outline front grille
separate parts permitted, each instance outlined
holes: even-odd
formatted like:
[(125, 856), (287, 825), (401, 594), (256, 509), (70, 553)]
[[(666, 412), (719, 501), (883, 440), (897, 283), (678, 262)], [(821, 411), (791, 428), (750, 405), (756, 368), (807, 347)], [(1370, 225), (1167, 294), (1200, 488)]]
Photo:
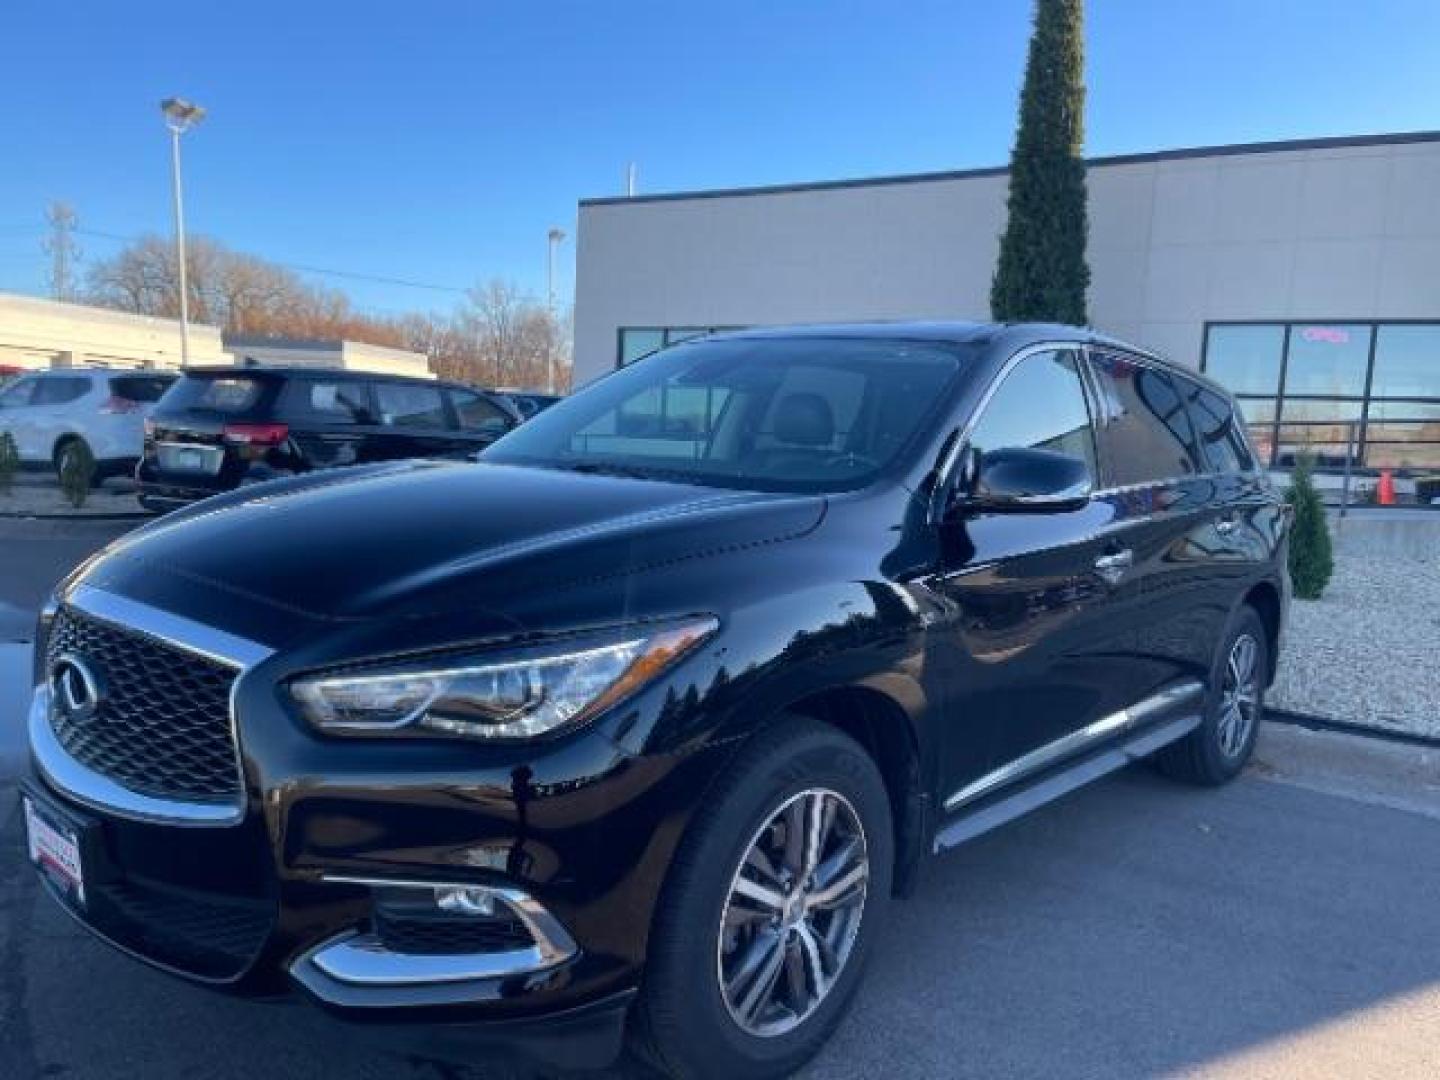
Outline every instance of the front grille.
[(81, 719), (60, 708), (51, 709), (51, 726), (64, 750), (79, 763), (138, 793), (153, 797), (207, 803), (236, 802), (241, 786), (231, 726), (229, 694), (237, 672), (229, 667), (63, 607), (56, 615), (47, 640), (46, 657), (50, 664), (67, 652), (79, 658), (96, 677), (101, 690), (99, 708)]
[(375, 913), (374, 930), (382, 945), (392, 952), (416, 955), (441, 955), (498, 952), (528, 948), (534, 944), (533, 938), (519, 920), (507, 914), (485, 917), (428, 917), (400, 916), (380, 908)]

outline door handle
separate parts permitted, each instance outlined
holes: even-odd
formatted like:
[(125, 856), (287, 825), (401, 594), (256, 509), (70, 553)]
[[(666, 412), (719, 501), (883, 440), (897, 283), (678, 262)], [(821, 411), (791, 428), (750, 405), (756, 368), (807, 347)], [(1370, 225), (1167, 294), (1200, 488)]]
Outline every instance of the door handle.
[(1237, 520), (1233, 517), (1226, 517), (1218, 520), (1215, 525), (1216, 532), (1222, 536), (1228, 536), (1234, 532), (1237, 527)]
[(1103, 555), (1097, 558), (1094, 563), (1094, 567), (1099, 576), (1110, 584), (1117, 584), (1123, 577), (1126, 571), (1132, 567), (1134, 562), (1133, 551), (1129, 549), (1124, 549), (1119, 551)]

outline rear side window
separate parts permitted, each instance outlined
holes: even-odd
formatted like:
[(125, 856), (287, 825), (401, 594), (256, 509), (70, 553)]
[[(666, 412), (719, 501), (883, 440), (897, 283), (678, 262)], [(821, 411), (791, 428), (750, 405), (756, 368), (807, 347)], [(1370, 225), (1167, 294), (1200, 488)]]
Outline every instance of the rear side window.
[(61, 405), (73, 402), (84, 396), (90, 387), (90, 380), (84, 377), (55, 376), (43, 378), (38, 380), (30, 403), (34, 405)]
[(265, 388), (263, 381), (252, 377), (226, 375), (214, 377), (183, 377), (166, 395), (164, 404), (166, 411), (195, 409), (227, 414), (240, 414), (252, 410), (260, 400)]
[(511, 422), (507, 414), (483, 395), (472, 391), (453, 389), (448, 392), (457, 413), (461, 428), (468, 431), (499, 434), (509, 429)]
[(1096, 476), (1096, 459), (1091, 420), (1074, 353), (1067, 351), (1037, 353), (1020, 361), (1007, 375), (991, 397), (971, 431), (970, 446), (982, 453), (1005, 449), (1041, 449), (1077, 458), (1085, 463), (1092, 479)]
[(1199, 471), (1188, 413), (1166, 371), (1119, 354), (1093, 354), (1093, 366), (1101, 401), (1102, 421), (1100, 432), (1112, 485), (1123, 486), (1152, 483), (1194, 475)]
[(110, 378), (110, 389), (113, 396), (129, 401), (141, 403), (157, 402), (175, 380), (162, 376), (149, 376), (133, 375)]
[(376, 384), (375, 390), (381, 423), (389, 426), (428, 429), (444, 429), (449, 426), (441, 390), (434, 386), (382, 382)]
[(1224, 473), (1252, 471), (1255, 463), (1248, 444), (1238, 423), (1231, 402), (1223, 395), (1193, 382), (1177, 377), (1177, 381), (1184, 391), (1191, 416), (1196, 427), (1201, 449), (1210, 471)]
[(287, 419), (307, 420), (314, 423), (349, 425), (372, 423), (367, 383), (352, 380), (306, 379), (289, 380), (284, 392), (282, 412)]

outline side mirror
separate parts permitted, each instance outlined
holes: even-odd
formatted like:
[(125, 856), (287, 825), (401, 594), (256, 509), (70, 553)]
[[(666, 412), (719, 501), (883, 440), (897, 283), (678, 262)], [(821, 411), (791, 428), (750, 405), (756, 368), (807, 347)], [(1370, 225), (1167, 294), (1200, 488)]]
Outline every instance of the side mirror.
[(1042, 513), (1078, 509), (1089, 501), (1093, 488), (1089, 467), (1080, 459), (1066, 454), (1031, 448), (1004, 448), (983, 453), (967, 450), (961, 473), (962, 482), (957, 492), (957, 500), (962, 507), (991, 512)]

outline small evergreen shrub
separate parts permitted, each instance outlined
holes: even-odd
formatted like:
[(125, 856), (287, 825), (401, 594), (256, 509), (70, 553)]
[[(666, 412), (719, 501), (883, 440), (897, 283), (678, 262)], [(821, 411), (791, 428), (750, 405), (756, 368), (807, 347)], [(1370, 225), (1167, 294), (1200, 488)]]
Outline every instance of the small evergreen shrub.
[(1312, 479), (1312, 461), (1303, 457), (1292, 472), (1291, 485), (1286, 494), (1286, 501), (1294, 510), (1294, 519), (1289, 548), (1289, 569), (1296, 598), (1308, 600), (1319, 600), (1333, 573), (1333, 551), (1323, 503)]
[(65, 497), (75, 509), (81, 508), (87, 500), (94, 481), (97, 466), (93, 454), (83, 441), (75, 440), (62, 451), (59, 475), (60, 486)]
[(0, 494), (9, 494), (12, 488), (15, 475), (19, 466), (19, 460), (18, 451), (10, 432), (0, 433)]

